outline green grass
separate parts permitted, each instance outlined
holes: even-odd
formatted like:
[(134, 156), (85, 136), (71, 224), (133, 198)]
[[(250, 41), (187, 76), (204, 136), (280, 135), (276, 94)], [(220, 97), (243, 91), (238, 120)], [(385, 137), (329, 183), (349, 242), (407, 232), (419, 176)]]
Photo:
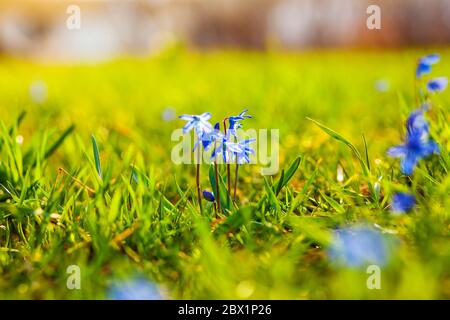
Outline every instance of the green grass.
[[(384, 155), (388, 147), (401, 142), (405, 118), (414, 108), (414, 68), (416, 58), (429, 51), (367, 52), (312, 52), (300, 54), (224, 52), (191, 53), (175, 48), (152, 58), (144, 59), (125, 58), (99, 65), (58, 65), (40, 64), (3, 57), (0, 66), (0, 110), (2, 114), (0, 136), (0, 298), (37, 299), (103, 299), (113, 281), (140, 273), (162, 287), (169, 298), (198, 299), (238, 298), (263, 299), (412, 298), (450, 298), (450, 208), (449, 147), (450, 131), (448, 125), (450, 98), (448, 91), (433, 97), (434, 106), (430, 118), (433, 134), (443, 154), (422, 162), (410, 180), (401, 175), (397, 161)], [(178, 114), (210, 111), (216, 121), (248, 107), (254, 118), (246, 122), (247, 127), (280, 129), (280, 167), (287, 178), (291, 162), (300, 157), (299, 167), (286, 185), (277, 183), (281, 173), (264, 181), (257, 165), (245, 166), (240, 173), (237, 207), (217, 221), (211, 206), (206, 204), (203, 215), (199, 214), (196, 199), (194, 166), (174, 165), (170, 159), (172, 131), (184, 124), (179, 120), (162, 122), (161, 111), (171, 105)], [(382, 269), (382, 290), (367, 290), (367, 270), (337, 267), (328, 259), (326, 252), (333, 228), (358, 223), (377, 224), (396, 233), (399, 245), (389, 265)], [(405, 190), (408, 183), (415, 192), (419, 203), (413, 213), (394, 217), (387, 207), (393, 191)], [(45, 102), (37, 103), (30, 98), (29, 85), (38, 80), (45, 81), (49, 93)], [(75, 264), (81, 268), (81, 290), (68, 290), (66, 268)], [(450, 50), (439, 50), (443, 59), (434, 69), (434, 75), (450, 75)], [(383, 93), (375, 90), (374, 84), (377, 79), (388, 79), (390, 90)], [(203, 187), (209, 186), (208, 167), (204, 165), (201, 174)], [(345, 174), (343, 183), (336, 180), (337, 166), (342, 166)], [(374, 183), (382, 176), (380, 195), (374, 193)], [(18, 143), (17, 136), (23, 136), (23, 144)]]

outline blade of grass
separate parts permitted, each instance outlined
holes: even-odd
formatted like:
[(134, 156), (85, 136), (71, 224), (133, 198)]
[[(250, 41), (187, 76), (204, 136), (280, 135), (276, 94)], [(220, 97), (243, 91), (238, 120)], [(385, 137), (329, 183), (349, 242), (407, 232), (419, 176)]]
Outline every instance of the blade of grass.
[(91, 137), (94, 157), (96, 169), (98, 175), (101, 180), (103, 179), (102, 172), (101, 164), (98, 146), (94, 135), (92, 133)]

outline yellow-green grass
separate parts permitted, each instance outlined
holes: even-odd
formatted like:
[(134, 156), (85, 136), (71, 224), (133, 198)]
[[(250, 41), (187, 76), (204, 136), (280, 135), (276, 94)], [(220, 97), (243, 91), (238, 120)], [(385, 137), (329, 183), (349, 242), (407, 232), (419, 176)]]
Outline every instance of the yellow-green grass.
[[(401, 176), (397, 160), (386, 157), (386, 148), (401, 142), (406, 117), (416, 106), (414, 74), (416, 59), (431, 50), (373, 51), (341, 51), (293, 53), (220, 52), (196, 53), (174, 48), (151, 58), (124, 58), (99, 64), (83, 65), (46, 64), (5, 57), (0, 60), (1, 162), (0, 245), (0, 298), (105, 298), (111, 284), (118, 279), (139, 274), (160, 285), (168, 298), (328, 299), (333, 298), (450, 298), (450, 239), (448, 157), (449, 132), (448, 125), (449, 91), (435, 96), (430, 117), (433, 136), (441, 147), (441, 154), (421, 163), (411, 179)], [(300, 155), (301, 164), (294, 177), (275, 200), (271, 199), (256, 164), (242, 168), (236, 210), (217, 221), (211, 206), (206, 204), (203, 216), (197, 211), (194, 166), (173, 164), (171, 160), (171, 132), (184, 124), (182, 120), (163, 121), (161, 114), (168, 106), (178, 114), (210, 112), (217, 121), (248, 108), (253, 118), (245, 122), (246, 128), (280, 129), (280, 167), (285, 168)], [(376, 224), (395, 233), (398, 244), (389, 265), (382, 268), (382, 289), (368, 290), (366, 268), (340, 268), (327, 257), (332, 231), (335, 227), (357, 223)], [(389, 200), (394, 190), (413, 190), (418, 198), (418, 207), (411, 213), (396, 217), (389, 212)], [(307, 118), (320, 122), (348, 139), (365, 158), (364, 136), (367, 142), (370, 173), (365, 173), (348, 147), (329, 136)], [(81, 266), (82, 290), (68, 290), (66, 268), (70, 265)], [(440, 49), (442, 61), (434, 67), (433, 75), (450, 75), (450, 50)], [(45, 102), (34, 102), (29, 90), (33, 83), (44, 83), (47, 91)], [(100, 151), (103, 179), (97, 175), (90, 135), (95, 134)], [(76, 126), (47, 158), (46, 153), (70, 125)], [(382, 93), (375, 88), (378, 80), (387, 81), (390, 90)], [(381, 177), (381, 198), (373, 197), (373, 185)], [(206, 164), (201, 171), (202, 185), (210, 189)], [(336, 179), (338, 165), (344, 169), (344, 182)], [(18, 127), (15, 121), (24, 109), (27, 113)], [(278, 180), (277, 175), (268, 179), (269, 184)], [(23, 144), (17, 144), (17, 136), (23, 136)], [(48, 215), (60, 214), (58, 221)], [(6, 189), (14, 195), (8, 198)]]

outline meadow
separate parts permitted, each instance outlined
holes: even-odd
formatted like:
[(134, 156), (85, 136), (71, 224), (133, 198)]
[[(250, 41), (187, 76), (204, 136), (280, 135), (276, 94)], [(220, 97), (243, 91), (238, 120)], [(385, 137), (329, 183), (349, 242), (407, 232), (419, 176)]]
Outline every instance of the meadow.
[[(301, 53), (220, 51), (192, 52), (180, 47), (174, 47), (149, 58), (124, 57), (98, 64), (51, 64), (4, 56), (0, 58), (0, 273), (0, 299), (103, 299), (113, 297), (112, 290), (128, 279), (137, 279), (155, 288), (155, 298), (180, 299), (450, 299), (450, 180), (448, 176), (450, 139), (449, 120), (450, 93), (446, 91), (432, 96), (432, 107), (428, 116), (432, 136), (440, 148), (440, 153), (420, 162), (413, 175), (406, 176), (400, 172), (398, 159), (387, 157), (386, 150), (401, 143), (408, 115), (417, 108), (415, 70), (418, 57), (437, 51), (441, 54), (441, 62), (433, 67), (433, 76), (450, 76), (450, 51), (446, 49), (311, 51)], [(185, 124), (178, 115), (211, 112), (216, 120), (237, 114), (246, 107), (253, 118), (245, 121), (246, 128), (280, 129), (280, 171), (276, 176), (261, 177), (258, 164), (242, 166), (235, 205), (217, 217), (211, 205), (205, 201), (203, 213), (199, 212), (196, 196), (194, 165), (175, 165), (171, 160), (171, 133)], [(359, 225), (370, 227), (389, 242), (386, 263), (381, 266), (381, 288), (369, 290), (367, 266), (342, 265), (330, 255), (336, 229)], [(418, 202), (412, 211), (393, 215), (390, 204), (394, 191), (413, 192)], [(67, 287), (67, 268), (72, 265), (80, 267), (81, 288), (72, 290)], [(201, 166), (201, 184), (204, 189), (210, 189), (207, 166)], [(286, 172), (293, 173), (288, 182), (283, 180)], [(225, 177), (225, 166), (220, 166), (220, 174)]]

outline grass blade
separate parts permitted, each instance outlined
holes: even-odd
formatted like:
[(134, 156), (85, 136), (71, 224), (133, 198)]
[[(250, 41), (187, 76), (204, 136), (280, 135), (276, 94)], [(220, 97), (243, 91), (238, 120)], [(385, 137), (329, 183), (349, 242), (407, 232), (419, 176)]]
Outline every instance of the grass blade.
[(75, 125), (73, 124), (67, 128), (61, 135), (50, 147), (46, 152), (44, 158), (45, 159), (49, 158), (62, 144), (67, 137), (74, 131), (75, 127)]
[(101, 163), (100, 159), (98, 146), (94, 135), (92, 133), (91, 137), (93, 149), (93, 152), (95, 163), (97, 173), (100, 179), (102, 179), (102, 172)]
[(309, 118), (306, 118), (311, 121), (319, 127), (323, 131), (336, 140), (341, 142), (343, 143), (350, 148), (354, 155), (358, 160), (365, 176), (369, 176), (369, 170), (360, 153), (354, 145), (341, 135), (333, 130), (327, 127), (313, 119)]

